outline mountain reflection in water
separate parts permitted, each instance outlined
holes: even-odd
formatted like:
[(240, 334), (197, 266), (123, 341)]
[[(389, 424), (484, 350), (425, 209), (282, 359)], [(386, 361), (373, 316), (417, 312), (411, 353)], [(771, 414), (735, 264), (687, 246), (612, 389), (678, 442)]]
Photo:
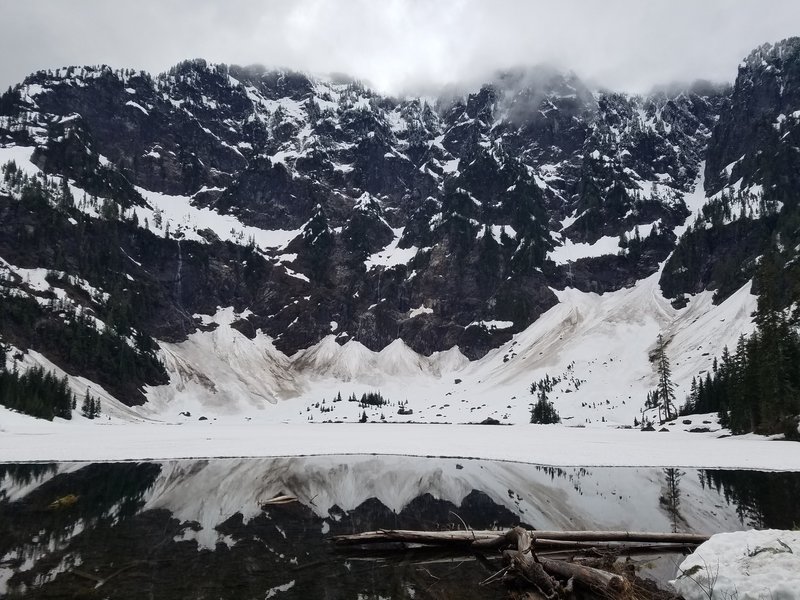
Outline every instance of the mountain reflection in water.
[[(611, 529), (714, 532), (757, 526), (789, 528), (800, 522), (800, 474), (679, 469), (627, 468), (556, 468), (506, 462), (402, 457), (326, 457), (299, 458), (192, 460), (141, 463), (17, 464), (0, 465), (0, 596), (46, 598), (81, 597), (94, 598), (505, 598), (503, 587), (477, 587), (490, 573), (490, 566), (469, 557), (455, 558), (435, 552), (375, 559), (337, 553), (325, 540), (326, 536), (383, 528), (435, 529), (471, 527), (477, 529), (507, 528), (520, 524), (542, 529)], [(663, 581), (672, 575), (679, 555), (640, 561), (648, 566), (647, 575)], [(262, 507), (263, 502), (284, 493), (298, 501)]]

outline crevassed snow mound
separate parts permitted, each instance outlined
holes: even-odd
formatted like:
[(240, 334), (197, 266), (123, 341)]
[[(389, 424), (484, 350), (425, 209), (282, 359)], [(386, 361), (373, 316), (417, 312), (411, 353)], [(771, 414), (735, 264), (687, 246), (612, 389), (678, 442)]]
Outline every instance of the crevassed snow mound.
[(676, 579), (670, 582), (677, 592), (689, 600), (791, 600), (800, 598), (800, 532), (780, 530), (750, 531), (716, 534), (700, 546), (680, 564)]
[(358, 341), (351, 340), (340, 346), (334, 335), (328, 335), (315, 345), (300, 351), (291, 357), (292, 366), (297, 373), (312, 378), (331, 378), (343, 382), (357, 381), (373, 385), (380, 385), (389, 377), (409, 377), (430, 375), (438, 376), (446, 372), (457, 371), (470, 363), (456, 346), (447, 351), (435, 353), (428, 357), (415, 352), (401, 339), (396, 339), (380, 351), (376, 352), (370, 350)]

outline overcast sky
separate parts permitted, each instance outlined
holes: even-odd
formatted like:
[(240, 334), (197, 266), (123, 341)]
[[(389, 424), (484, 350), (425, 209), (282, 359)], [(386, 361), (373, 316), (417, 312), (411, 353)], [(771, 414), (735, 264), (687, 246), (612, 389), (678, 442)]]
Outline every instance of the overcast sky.
[(5, 89), (36, 69), (82, 64), (105, 64), (161, 72), (181, 59), (202, 57), (214, 62), (283, 66), (316, 73), (343, 72), (365, 79), (381, 91), (398, 93), (419, 86), (473, 81), (498, 68), (548, 63), (571, 70), (589, 81), (620, 90), (646, 91), (654, 85), (700, 78), (733, 82), (738, 62), (755, 46), (800, 34), (800, 0), (598, 0), (592, 1), (436, 0), (287, 0), (277, 1), (233, 0), (0, 0), (0, 86)]

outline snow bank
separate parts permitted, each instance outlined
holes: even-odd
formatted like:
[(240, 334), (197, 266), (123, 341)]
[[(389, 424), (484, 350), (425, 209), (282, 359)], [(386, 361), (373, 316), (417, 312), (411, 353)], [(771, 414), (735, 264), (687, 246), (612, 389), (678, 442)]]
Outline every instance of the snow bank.
[(670, 582), (677, 592), (689, 600), (762, 600), (790, 600), (800, 597), (800, 532), (779, 530), (750, 531), (716, 534), (698, 548), (680, 565), (677, 578)]
[[(375, 353), (354, 340), (340, 346), (334, 333), (288, 358), (277, 350), (268, 336), (260, 333), (251, 341), (232, 328), (219, 313), (207, 321), (220, 323), (214, 332), (197, 332), (179, 344), (161, 343), (171, 384), (146, 390), (150, 402), (141, 410), (148, 418), (177, 419), (180, 411), (215, 416), (259, 417), (274, 422), (356, 421), (363, 414), (356, 403), (320, 403), (340, 393), (345, 397), (378, 390), (392, 405), (367, 417), (395, 421), (470, 423), (492, 418), (504, 423), (528, 423), (532, 398), (530, 384), (546, 376), (559, 378), (550, 395), (565, 425), (596, 427), (631, 425), (640, 414), (647, 391), (656, 386), (656, 372), (649, 358), (659, 332), (665, 335), (679, 403), (687, 395), (692, 377), (711, 367), (714, 356), (720, 356), (724, 344), (733, 348), (740, 333), (752, 331), (751, 316), (755, 303), (749, 284), (715, 307), (711, 291), (695, 295), (685, 309), (675, 309), (660, 293), (657, 273), (627, 289), (601, 295), (569, 289), (557, 292), (560, 302), (525, 330), (479, 360), (471, 362), (456, 348), (426, 356), (415, 352), (399, 339)], [(719, 430), (714, 419), (704, 419), (692, 427)], [(397, 413), (399, 402), (414, 413)]]

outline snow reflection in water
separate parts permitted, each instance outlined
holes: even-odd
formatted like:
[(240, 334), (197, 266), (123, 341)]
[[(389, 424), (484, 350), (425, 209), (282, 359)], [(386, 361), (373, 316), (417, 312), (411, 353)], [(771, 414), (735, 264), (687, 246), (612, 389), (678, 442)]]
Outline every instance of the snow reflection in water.
[[(636, 468), (556, 468), (505, 462), (403, 457), (330, 457), (37, 465), (0, 465), (0, 595), (58, 597), (85, 594), (116, 598), (160, 597), (269, 598), (476, 597), (504, 597), (503, 590), (478, 589), (476, 584), (488, 575), (478, 563), (430, 554), (421, 560), (362, 560), (337, 554), (324, 542), (325, 536), (385, 527), (408, 528), (462, 528), (462, 520), (477, 529), (506, 528), (520, 523), (542, 529), (613, 529), (712, 532), (741, 529), (748, 526), (789, 527), (800, 520), (795, 499), (800, 493), (800, 474)], [(660, 561), (647, 560), (650, 575), (662, 580), (669, 578), (679, 557), (669, 556)], [(262, 508), (263, 502), (284, 493), (299, 501)]]

